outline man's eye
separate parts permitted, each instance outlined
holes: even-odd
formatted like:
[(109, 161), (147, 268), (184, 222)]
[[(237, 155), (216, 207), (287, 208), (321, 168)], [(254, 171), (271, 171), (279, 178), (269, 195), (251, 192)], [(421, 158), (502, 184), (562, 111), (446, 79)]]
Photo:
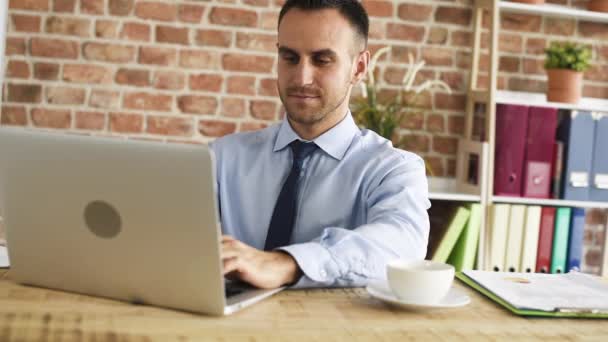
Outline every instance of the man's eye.
[(327, 58), (318, 58), (314, 60), (317, 65), (327, 65), (331, 63), (331, 60)]
[(298, 62), (298, 57), (293, 55), (284, 55), (283, 54), (282, 59), (288, 62), (289, 63), (293, 64), (297, 64)]

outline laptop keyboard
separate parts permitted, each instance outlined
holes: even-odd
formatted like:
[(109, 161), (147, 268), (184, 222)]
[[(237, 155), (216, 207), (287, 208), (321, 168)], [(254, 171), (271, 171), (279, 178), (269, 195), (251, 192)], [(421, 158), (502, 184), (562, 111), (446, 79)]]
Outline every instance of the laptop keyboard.
[(254, 287), (248, 284), (240, 282), (229, 281), (225, 281), (225, 294), (226, 298), (241, 294), (247, 291), (254, 289)]

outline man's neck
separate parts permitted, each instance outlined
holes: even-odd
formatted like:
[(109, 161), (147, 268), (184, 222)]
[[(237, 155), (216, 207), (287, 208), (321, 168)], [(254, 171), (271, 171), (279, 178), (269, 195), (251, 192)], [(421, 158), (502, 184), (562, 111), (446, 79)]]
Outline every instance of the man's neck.
[(324, 133), (328, 131), (334, 127), (338, 124), (345, 118), (348, 113), (348, 107), (343, 109), (338, 109), (334, 112), (328, 115), (325, 120), (308, 125), (299, 123), (291, 120), (288, 116), (288, 121), (293, 130), (297, 133), (299, 137), (305, 140), (309, 141), (313, 140)]

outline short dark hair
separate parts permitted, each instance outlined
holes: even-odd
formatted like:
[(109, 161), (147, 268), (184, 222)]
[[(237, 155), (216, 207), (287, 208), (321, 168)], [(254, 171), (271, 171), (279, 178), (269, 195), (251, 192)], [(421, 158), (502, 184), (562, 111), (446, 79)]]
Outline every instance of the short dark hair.
[(367, 12), (358, 0), (287, 0), (281, 9), (278, 21), (279, 26), (284, 16), (290, 9), (295, 8), (305, 11), (310, 11), (326, 9), (336, 9), (353, 27), (359, 36), (363, 39), (365, 46), (367, 46), (369, 27), (369, 20)]

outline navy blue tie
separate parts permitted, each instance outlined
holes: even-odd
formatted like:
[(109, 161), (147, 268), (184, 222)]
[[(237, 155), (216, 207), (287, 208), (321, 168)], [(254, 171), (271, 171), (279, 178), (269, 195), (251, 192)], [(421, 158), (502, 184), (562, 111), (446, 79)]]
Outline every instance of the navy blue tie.
[(318, 147), (313, 143), (306, 143), (296, 140), (290, 144), (293, 154), (293, 162), (291, 171), (283, 186), (276, 203), (266, 238), (264, 249), (268, 251), (280, 247), (288, 245), (290, 242), (296, 213), (297, 201), (297, 183), (301, 170), (304, 159)]

